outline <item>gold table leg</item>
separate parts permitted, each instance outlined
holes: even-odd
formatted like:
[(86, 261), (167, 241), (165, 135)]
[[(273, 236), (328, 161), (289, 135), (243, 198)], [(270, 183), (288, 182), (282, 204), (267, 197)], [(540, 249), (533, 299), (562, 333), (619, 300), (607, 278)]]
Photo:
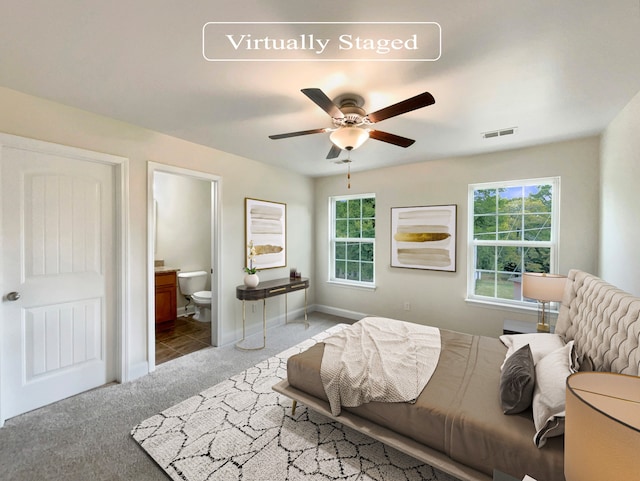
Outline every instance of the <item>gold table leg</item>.
[[(305, 296), (304, 307), (304, 320), (303, 322), (299, 321), (292, 321), (291, 324), (298, 323), (302, 323), (305, 325), (305, 329), (308, 329), (309, 327), (307, 311), (307, 288), (305, 288), (304, 291)], [(289, 324), (287, 316), (288, 307), (287, 306), (287, 302), (288, 294), (286, 294), (285, 297), (285, 324)]]
[(254, 347), (244, 347), (239, 344), (244, 342), (246, 338), (245, 329), (246, 321), (245, 300), (242, 301), (242, 312), (243, 318), (242, 322), (243, 326), (243, 332), (242, 339), (236, 343), (235, 347), (238, 349), (248, 351), (265, 349), (266, 345), (266, 297), (263, 300), (263, 342), (262, 346)]
[(263, 344), (261, 348), (264, 348), (266, 345), (266, 299), (267, 298), (263, 299)]

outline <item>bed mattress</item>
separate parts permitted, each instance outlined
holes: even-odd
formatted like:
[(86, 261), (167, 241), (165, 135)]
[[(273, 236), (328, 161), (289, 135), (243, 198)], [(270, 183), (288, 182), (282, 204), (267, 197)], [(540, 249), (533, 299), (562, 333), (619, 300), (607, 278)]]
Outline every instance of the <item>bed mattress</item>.
[[(496, 469), (520, 478), (527, 474), (541, 481), (563, 481), (563, 437), (550, 438), (543, 448), (537, 448), (533, 442), (535, 431), (531, 410), (515, 415), (504, 415), (501, 409), (499, 396), (500, 368), (506, 352), (504, 345), (497, 339), (441, 330), (442, 352), (435, 372), (415, 403), (384, 403), (372, 402), (358, 407), (344, 409), (375, 424), (385, 427), (445, 454), (455, 461), (490, 475)], [(287, 371), (290, 386), (327, 402), (320, 376), (320, 368), (324, 347), (324, 343), (318, 343), (306, 351), (289, 358)]]

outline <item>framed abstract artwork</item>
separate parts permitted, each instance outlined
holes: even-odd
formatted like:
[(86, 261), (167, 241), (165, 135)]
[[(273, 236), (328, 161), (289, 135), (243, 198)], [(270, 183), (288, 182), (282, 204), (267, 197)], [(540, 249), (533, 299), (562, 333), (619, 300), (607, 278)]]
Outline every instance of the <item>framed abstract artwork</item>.
[(405, 207), (399, 207), (391, 208), (391, 267), (447, 271), (456, 272), (456, 245), (457, 205), (449, 205)]
[[(286, 204), (249, 198), (245, 198), (245, 247), (252, 243), (255, 250), (255, 256), (251, 264), (259, 270), (286, 266)], [(249, 258), (250, 248), (245, 248), (245, 264), (248, 268), (251, 262)]]

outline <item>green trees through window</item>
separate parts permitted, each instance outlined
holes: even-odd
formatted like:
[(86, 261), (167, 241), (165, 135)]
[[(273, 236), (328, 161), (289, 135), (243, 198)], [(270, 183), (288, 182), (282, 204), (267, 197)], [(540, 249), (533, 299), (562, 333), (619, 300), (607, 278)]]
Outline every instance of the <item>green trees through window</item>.
[(332, 236), (331, 247), (332, 251), (331, 260), (332, 265), (331, 279), (336, 280), (342, 280), (360, 283), (373, 284), (374, 280), (375, 220), (375, 196), (371, 194), (360, 196), (336, 197), (331, 198), (332, 223), (331, 228)]
[(559, 178), (531, 180), (517, 183), (470, 185), (471, 222), (470, 231), (471, 235), (470, 246), (473, 252), (473, 259), (469, 297), (479, 296), (521, 302), (522, 298), (521, 291), (521, 272), (551, 272), (555, 264), (557, 229), (556, 215), (554, 210), (558, 194)]

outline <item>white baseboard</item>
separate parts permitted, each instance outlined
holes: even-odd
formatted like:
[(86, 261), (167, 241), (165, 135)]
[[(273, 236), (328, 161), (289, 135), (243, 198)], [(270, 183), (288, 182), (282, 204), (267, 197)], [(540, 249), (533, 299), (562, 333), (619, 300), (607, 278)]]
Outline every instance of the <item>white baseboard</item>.
[(359, 320), (363, 318), (372, 315), (370, 314), (362, 313), (333, 307), (324, 305), (319, 305), (315, 304), (313, 308), (314, 311), (316, 311), (341, 317), (354, 320)]
[(128, 367), (128, 375), (125, 381), (131, 381), (149, 374), (149, 363), (146, 361), (141, 361)]
[[(263, 326), (262, 319), (252, 318), (250, 321), (248, 318), (245, 330), (247, 338), (251, 336), (262, 334)], [(220, 346), (228, 345), (237, 342), (242, 339), (242, 328), (240, 327), (224, 336), (224, 339)], [(270, 328), (285, 325), (285, 313), (279, 313), (278, 315), (267, 318), (266, 322), (267, 332)], [(302, 306), (301, 308), (289, 310), (286, 319), (290, 321), (304, 318), (304, 309)], [(313, 306), (308, 306), (307, 311), (308, 314), (315, 310)], [(267, 342), (268, 340), (268, 331), (267, 333)]]
[[(257, 321), (255, 319), (247, 322), (245, 329), (246, 338), (261, 334), (263, 329), (262, 321)], [(228, 333), (224, 337), (219, 347), (237, 343), (242, 339), (242, 328), (240, 327)], [(282, 321), (275, 319), (267, 319), (267, 331), (273, 327), (284, 324), (284, 317)], [(268, 338), (268, 332), (267, 334), (267, 340)]]
[[(373, 315), (322, 305), (313, 304), (307, 307), (307, 314), (311, 313), (315, 311), (346, 318), (356, 321), (368, 316)], [(254, 318), (248, 321), (245, 329), (246, 337), (261, 334), (263, 327), (261, 318), (259, 321)], [(231, 332), (227, 333), (219, 346), (227, 345), (238, 342), (242, 337), (242, 328), (240, 327)], [(266, 324), (268, 329), (285, 324), (285, 317), (284, 313), (279, 313), (278, 315), (267, 318)], [(304, 308), (289, 310), (287, 317), (290, 320), (303, 318), (304, 314)], [(268, 331), (267, 333), (267, 341), (268, 339)]]

